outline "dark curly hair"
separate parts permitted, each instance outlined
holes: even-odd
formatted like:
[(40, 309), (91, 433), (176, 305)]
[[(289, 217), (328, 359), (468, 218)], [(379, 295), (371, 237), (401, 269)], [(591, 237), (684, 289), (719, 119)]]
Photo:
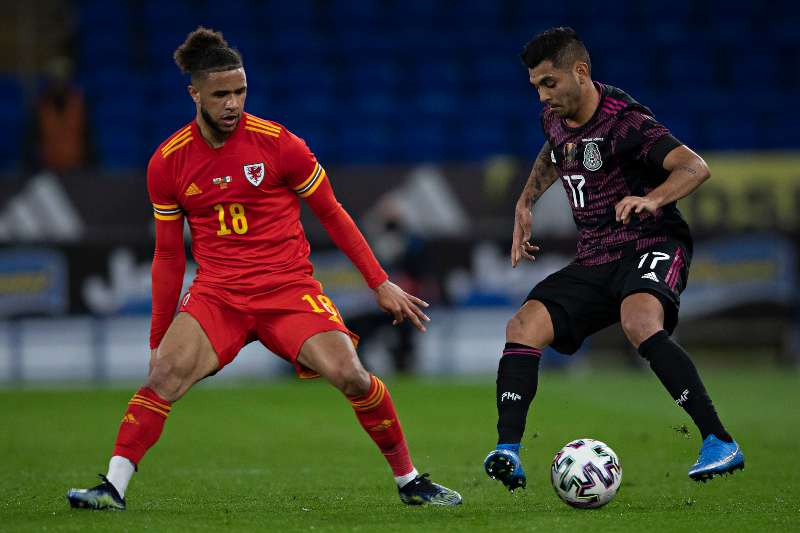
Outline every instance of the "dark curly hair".
[(190, 74), (194, 80), (199, 76), (204, 76), (212, 72), (217, 72), (235, 69), (243, 66), (241, 55), (238, 50), (229, 46), (222, 33), (200, 26), (188, 35), (185, 41), (175, 51), (173, 55), (175, 62), (184, 74)]
[(587, 50), (574, 29), (567, 27), (553, 27), (539, 34), (526, 44), (520, 56), (523, 63), (531, 70), (544, 61), (551, 61), (556, 68), (571, 67), (575, 61), (584, 61), (589, 67), (591, 73), (591, 61)]

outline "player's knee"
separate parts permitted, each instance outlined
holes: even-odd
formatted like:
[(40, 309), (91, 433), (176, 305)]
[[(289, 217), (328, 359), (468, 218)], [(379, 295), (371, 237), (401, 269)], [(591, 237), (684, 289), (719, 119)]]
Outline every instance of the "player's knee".
[(636, 348), (645, 340), (664, 328), (659, 323), (647, 316), (640, 315), (631, 313), (630, 315), (624, 315), (621, 319), (621, 324), (623, 331), (631, 344)]
[(552, 328), (549, 323), (548, 317), (544, 309), (530, 308), (526, 306), (521, 309), (508, 321), (506, 329), (506, 341), (518, 343), (536, 347), (542, 347), (552, 343)]
[(350, 365), (345, 368), (341, 368), (334, 379), (334, 385), (344, 394), (348, 396), (361, 396), (368, 393), (371, 385), (371, 379), (369, 373), (360, 365)]
[(168, 355), (162, 356), (157, 359), (148, 377), (147, 385), (165, 400), (172, 401), (179, 399), (188, 388), (192, 370), (191, 365), (186, 364), (174, 357)]
[(522, 340), (526, 335), (524, 320), (516, 313), (508, 322), (506, 328), (506, 339), (511, 342)]

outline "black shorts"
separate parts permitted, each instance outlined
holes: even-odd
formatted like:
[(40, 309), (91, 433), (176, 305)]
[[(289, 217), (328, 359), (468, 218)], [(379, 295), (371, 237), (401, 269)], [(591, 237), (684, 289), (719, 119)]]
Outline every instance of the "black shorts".
[(554, 340), (551, 346), (563, 354), (573, 354), (579, 349), (584, 339), (596, 332), (620, 321), (620, 308), (622, 300), (630, 294), (641, 292), (651, 293), (661, 301), (665, 314), (665, 330), (671, 334), (677, 324), (680, 294), (686, 286), (691, 258), (685, 247), (676, 241), (667, 241), (640, 251), (632, 251), (616, 261), (596, 266), (584, 266), (573, 263), (543, 280), (529, 293), (525, 301), (536, 300), (542, 302), (550, 314), (554, 329)]

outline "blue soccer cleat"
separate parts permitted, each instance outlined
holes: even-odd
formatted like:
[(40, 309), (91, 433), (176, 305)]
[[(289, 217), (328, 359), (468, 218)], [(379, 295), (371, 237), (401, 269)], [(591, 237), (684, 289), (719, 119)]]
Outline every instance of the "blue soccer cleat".
[(103, 482), (95, 487), (87, 489), (70, 489), (67, 495), (67, 500), (72, 508), (82, 508), (98, 510), (125, 510), (126, 506), (125, 500), (121, 497), (116, 489), (108, 480), (105, 476), (99, 475)]
[(734, 441), (729, 443), (721, 440), (711, 434), (704, 439), (697, 462), (689, 469), (688, 474), (691, 479), (704, 482), (716, 476), (731, 473), (738, 469), (744, 469), (744, 456), (738, 444)]
[(509, 491), (513, 491), (518, 488), (526, 488), (526, 476), (521, 464), (519, 453), (520, 444), (498, 444), (496, 449), (489, 453), (484, 461), (484, 468), (487, 474), (490, 478), (500, 480)]

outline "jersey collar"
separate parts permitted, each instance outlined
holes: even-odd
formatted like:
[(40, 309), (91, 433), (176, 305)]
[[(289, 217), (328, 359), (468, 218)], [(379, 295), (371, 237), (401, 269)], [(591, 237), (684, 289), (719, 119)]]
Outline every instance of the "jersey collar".
[(235, 129), (221, 147), (217, 148), (212, 148), (203, 136), (196, 118), (192, 122), (192, 129), (194, 133), (198, 137), (199, 143), (198, 143), (202, 150), (212, 154), (219, 154), (224, 153), (229, 146), (233, 144), (236, 139), (240, 136), (244, 128), (246, 113), (242, 113), (241, 117)]

